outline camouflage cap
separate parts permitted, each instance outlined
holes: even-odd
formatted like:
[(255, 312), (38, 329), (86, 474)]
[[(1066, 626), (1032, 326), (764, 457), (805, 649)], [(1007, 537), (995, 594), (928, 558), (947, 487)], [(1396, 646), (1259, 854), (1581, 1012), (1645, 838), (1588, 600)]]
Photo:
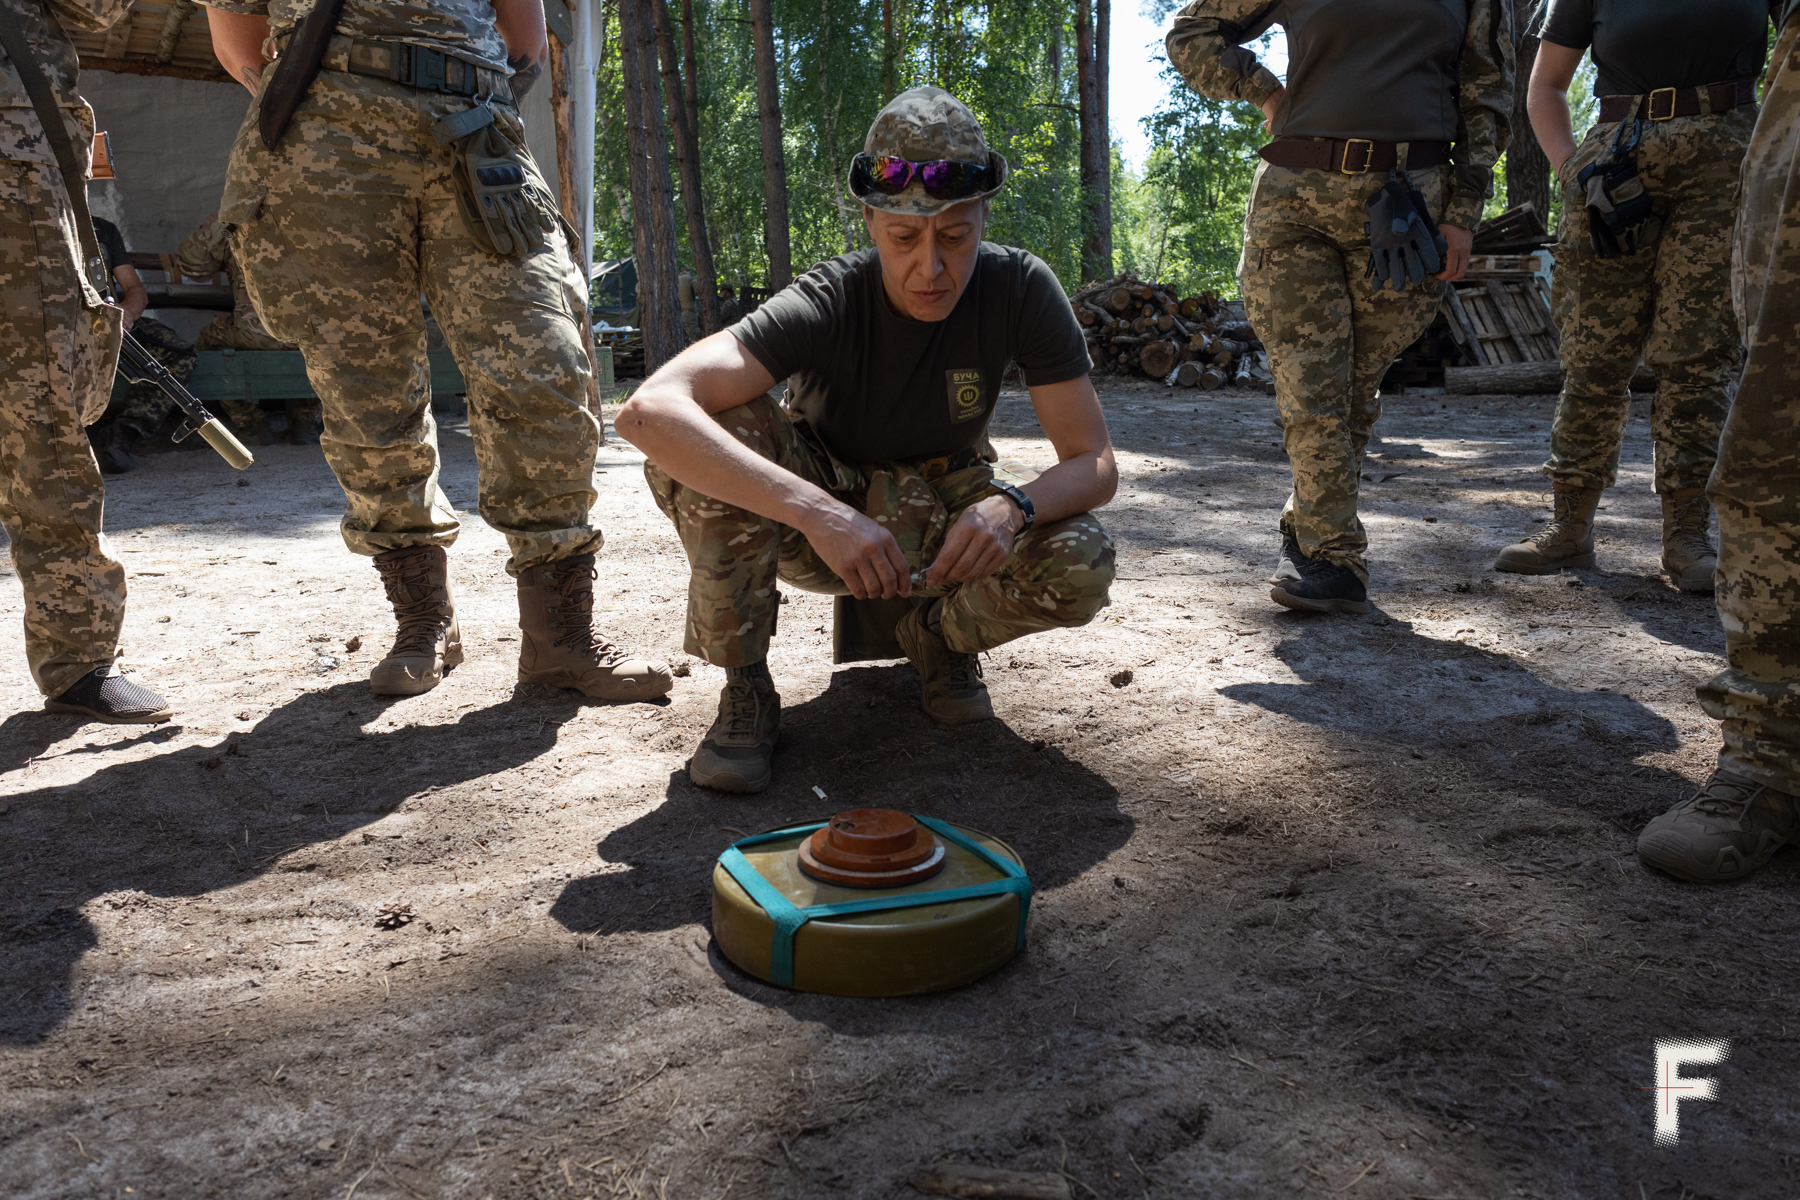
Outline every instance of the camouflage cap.
[(988, 149), (978, 122), (969, 108), (945, 90), (924, 85), (899, 94), (876, 116), (865, 140), (864, 155), (898, 157), (914, 162), (945, 160), (987, 164), (991, 186), (985, 190), (956, 200), (940, 200), (927, 195), (916, 177), (903, 192), (891, 195), (870, 187), (858, 188), (854, 162), (846, 185), (852, 197), (869, 207), (903, 215), (932, 216), (955, 204), (991, 197), (1002, 189), (1010, 172), (1005, 157)]

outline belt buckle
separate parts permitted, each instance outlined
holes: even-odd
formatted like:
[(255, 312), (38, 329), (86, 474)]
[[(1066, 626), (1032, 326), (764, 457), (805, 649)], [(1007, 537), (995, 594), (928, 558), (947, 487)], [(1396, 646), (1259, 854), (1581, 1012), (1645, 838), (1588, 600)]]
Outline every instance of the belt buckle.
[(939, 478), (948, 472), (949, 466), (949, 456), (941, 456), (924, 460), (916, 464), (916, 468), (922, 477), (929, 481)]
[[(1374, 153), (1375, 143), (1372, 139), (1351, 138), (1346, 139), (1340, 161), (1340, 173), (1351, 175), (1366, 173), (1372, 168)], [(1359, 143), (1364, 144), (1367, 148), (1363, 165), (1359, 168), (1353, 169), (1349, 166), (1348, 159), (1351, 147)]]
[[(1665, 121), (1673, 119), (1676, 114), (1677, 89), (1673, 87), (1654, 89), (1648, 95), (1646, 107), (1648, 119), (1652, 121)], [(1665, 94), (1668, 98), (1668, 110), (1666, 115), (1658, 116), (1655, 111), (1657, 103), (1657, 97)]]
[(443, 53), (418, 47), (413, 47), (413, 86), (442, 92), (446, 90), (446, 57)]

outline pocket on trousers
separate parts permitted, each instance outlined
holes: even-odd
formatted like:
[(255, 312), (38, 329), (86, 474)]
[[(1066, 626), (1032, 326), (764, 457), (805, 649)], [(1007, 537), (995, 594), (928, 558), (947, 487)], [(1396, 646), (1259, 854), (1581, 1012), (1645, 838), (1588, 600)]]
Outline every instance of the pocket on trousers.
[(85, 344), (77, 346), (71, 374), (72, 396), (82, 427), (90, 426), (103, 416), (108, 406), (122, 342), (123, 310), (99, 300), (97, 294), (94, 303), (83, 309), (83, 317), (89, 322)]

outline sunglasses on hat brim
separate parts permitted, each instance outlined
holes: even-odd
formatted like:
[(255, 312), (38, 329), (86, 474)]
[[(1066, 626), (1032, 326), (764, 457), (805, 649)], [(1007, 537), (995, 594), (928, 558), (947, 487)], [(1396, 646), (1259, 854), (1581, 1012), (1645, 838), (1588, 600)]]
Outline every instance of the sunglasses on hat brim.
[(992, 172), (988, 165), (954, 160), (936, 160), (916, 162), (897, 157), (858, 154), (852, 162), (852, 186), (857, 192), (875, 191), (895, 196), (906, 190), (916, 178), (920, 182), (926, 195), (938, 200), (951, 201), (966, 199), (989, 189)]

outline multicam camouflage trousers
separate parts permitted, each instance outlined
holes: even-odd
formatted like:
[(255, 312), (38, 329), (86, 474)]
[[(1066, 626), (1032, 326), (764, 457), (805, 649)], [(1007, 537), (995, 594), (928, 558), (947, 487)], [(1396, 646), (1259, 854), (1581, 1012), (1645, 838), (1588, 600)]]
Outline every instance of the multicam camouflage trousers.
[(1726, 635), (1728, 667), (1698, 689), (1703, 710), (1722, 723), (1721, 766), (1791, 793), (1800, 793), (1800, 349), (1793, 332), (1800, 323), (1800, 194), (1792, 185), (1800, 166), (1800, 72), (1792, 63), (1800, 22), (1790, 22), (1771, 58), (1771, 76), (1743, 170), (1743, 197), (1733, 252), (1733, 299), (1745, 331), (1748, 354), (1741, 382), (1727, 417), (1708, 491), (1718, 513), (1720, 538), (1716, 601)]
[[(776, 627), (778, 578), (804, 590), (835, 595), (851, 594), (799, 531), (713, 499), (674, 480), (651, 463), (645, 474), (659, 506), (674, 521), (691, 563), (685, 650), (718, 666), (739, 666), (763, 661)], [(1033, 632), (1084, 625), (1109, 603), (1108, 589), (1114, 574), (1114, 551), (1106, 532), (1092, 514), (1084, 513), (1036, 526), (1018, 539), (1009, 558), (994, 574), (976, 583), (914, 590), (914, 596), (942, 597), (941, 633), (952, 650), (974, 654)], [(933, 463), (846, 464), (827, 451), (772, 398), (767, 396), (715, 415), (714, 419), (743, 445), (871, 517), (891, 532), (912, 571), (932, 563), (948, 530), (965, 509), (995, 492), (987, 462), (936, 475)]]
[[(155, 385), (141, 383), (127, 386), (121, 399), (109, 409), (109, 417), (138, 437), (146, 437), (155, 432), (174, 408), (174, 402)], [(190, 383), (198, 361), (196, 352), (169, 326), (150, 317), (140, 317), (129, 330), (152, 356), (183, 384)]]
[(470, 430), (479, 467), (479, 512), (511, 545), (510, 572), (600, 548), (603, 534), (589, 523), (600, 428), (585, 406), (588, 365), (581, 336), (585, 288), (563, 237), (521, 258), (488, 254), (470, 237), (457, 208), (451, 173), (456, 150), (436, 143), (430, 128), (442, 117), (471, 108), (471, 101), (342, 70), (350, 39), (339, 37), (275, 152), (264, 149), (252, 105), (232, 151), (220, 219), (231, 227), (232, 248), (258, 315), (271, 335), (300, 345), (325, 414), (322, 448), (348, 498), (340, 530), (351, 551), (364, 554), (455, 541), (460, 525), (441, 488), (420, 292), (424, 293), (467, 382)]
[[(1355, 175), (1263, 165), (1256, 172), (1239, 275), (1247, 315), (1268, 353), (1294, 484), (1280, 521), (1294, 533), (1304, 553), (1349, 567), (1367, 584), (1366, 535), (1357, 513), (1360, 460), (1380, 412), (1378, 382), (1397, 354), (1428, 328), (1440, 302), (1442, 285), (1432, 278), (1401, 292), (1373, 290), (1364, 275), (1369, 256), (1365, 204), (1387, 179), (1382, 173)], [(1435, 214), (1443, 209), (1450, 166), (1410, 172), (1410, 179)]]
[(1551, 454), (1544, 468), (1556, 484), (1601, 489), (1614, 484), (1629, 406), (1628, 381), (1641, 355), (1658, 379), (1651, 415), (1654, 449), (1654, 491), (1661, 493), (1703, 486), (1711, 472), (1740, 363), (1738, 327), (1730, 309), (1730, 249), (1738, 175), (1757, 110), (1747, 105), (1729, 112), (1644, 123), (1635, 157), (1653, 208), (1632, 255), (1603, 260), (1593, 251), (1578, 173), (1589, 164), (1607, 157), (1618, 124), (1596, 124), (1557, 174), (1564, 193), (1551, 306), (1561, 334), (1561, 360), (1566, 376), (1552, 425)]
[(125, 572), (107, 549), (101, 530), (104, 495), (101, 476), (83, 427), (104, 411), (116, 358), (122, 312), (105, 306), (78, 268), (82, 256), (66, 191), (56, 167), (0, 160), (0, 525), (10, 540), (12, 561), (24, 594), (27, 662), (37, 686), (47, 696), (61, 695), (85, 673), (116, 658), (126, 599)]

